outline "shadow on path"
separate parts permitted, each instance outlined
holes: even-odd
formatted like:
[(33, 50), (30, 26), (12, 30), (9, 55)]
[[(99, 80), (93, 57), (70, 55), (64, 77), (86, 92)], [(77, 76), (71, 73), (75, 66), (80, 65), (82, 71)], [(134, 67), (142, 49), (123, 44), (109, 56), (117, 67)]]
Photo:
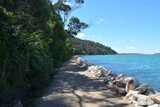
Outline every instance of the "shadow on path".
[(105, 86), (104, 83), (94, 77), (87, 71), (75, 64), (73, 59), (65, 63), (64, 63), (59, 72), (52, 83), (48, 89), (48, 93), (40, 98), (35, 102), (36, 107), (121, 107), (128, 106), (127, 104), (123, 103), (122, 102), (122, 97), (117, 95), (113, 90)]

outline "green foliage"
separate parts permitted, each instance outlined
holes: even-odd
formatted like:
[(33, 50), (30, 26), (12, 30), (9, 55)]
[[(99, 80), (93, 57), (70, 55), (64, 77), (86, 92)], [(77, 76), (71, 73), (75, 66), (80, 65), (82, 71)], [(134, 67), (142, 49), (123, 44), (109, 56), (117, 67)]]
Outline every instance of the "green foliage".
[[(58, 14), (62, 16), (64, 24), (64, 26), (65, 26), (68, 20), (69, 16), (71, 13), (73, 11), (79, 8), (84, 2), (84, 0), (58, 0), (54, 5), (53, 7)], [(67, 4), (69, 3), (73, 4), (71, 5)]]
[(63, 61), (69, 58), (72, 53), (72, 48), (71, 43), (66, 35), (64, 29), (64, 25), (60, 15), (56, 14), (51, 3), (47, 0), (39, 0), (37, 3), (37, 0), (25, 0), (27, 1), (19, 0), (2, 0), (0, 3), (0, 43), (0, 93), (2, 93), (0, 96), (1, 97), (6, 95), (8, 90), (14, 89), (18, 87), (26, 87), (31, 90), (36, 90), (45, 85), (55, 72), (55, 68), (59, 67)]
[(86, 28), (89, 27), (88, 24), (85, 23), (80, 21), (77, 17), (72, 17), (69, 22), (68, 25), (68, 30), (70, 34), (70, 35), (74, 36), (72, 35), (77, 35), (80, 31), (81, 33), (81, 30)]
[(71, 37), (70, 39), (74, 47), (73, 52), (75, 54), (80, 54), (95, 55), (102, 55), (107, 54), (105, 55), (112, 54), (117, 54), (117, 52), (116, 52), (109, 47), (103, 45), (99, 43), (97, 43), (87, 40), (82, 40), (77, 38)]

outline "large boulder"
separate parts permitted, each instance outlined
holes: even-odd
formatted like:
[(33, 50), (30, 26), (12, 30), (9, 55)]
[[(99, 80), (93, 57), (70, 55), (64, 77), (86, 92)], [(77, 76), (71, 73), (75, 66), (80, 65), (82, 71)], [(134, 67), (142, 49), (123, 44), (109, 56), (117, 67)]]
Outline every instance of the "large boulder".
[(114, 80), (113, 82), (115, 86), (119, 87), (124, 88), (126, 87), (126, 83), (123, 81), (116, 81)]
[(105, 77), (105, 73), (102, 71), (101, 70), (97, 70), (94, 75), (96, 75), (94, 76), (100, 78), (101, 77)]
[(139, 91), (139, 93), (144, 93), (149, 87), (149, 85), (147, 84), (143, 84), (145, 85), (141, 85), (134, 89), (135, 91)]
[(137, 97), (139, 98), (137, 99), (138, 105), (143, 106), (149, 106), (154, 104), (154, 101), (148, 96), (139, 94)]
[(156, 104), (160, 104), (160, 93), (156, 93), (156, 94), (150, 96), (150, 97)]
[(89, 68), (88, 66), (88, 71), (93, 74), (98, 70), (97, 66), (90, 66)]
[(82, 59), (83, 58), (78, 57), (76, 63), (81, 66), (86, 62)]
[(156, 92), (153, 88), (149, 87), (144, 93), (144, 95), (152, 95), (156, 93)]
[(100, 66), (90, 66), (89, 68), (88, 66), (88, 71), (91, 72), (94, 76), (95, 74), (95, 77), (99, 78), (103, 77), (107, 77), (105, 76), (109, 73), (104, 67)]
[(138, 97), (137, 97), (139, 93), (139, 91), (130, 90), (126, 95), (126, 97), (124, 98), (129, 99), (130, 97), (134, 97), (136, 101)]
[(122, 73), (121, 74), (117, 76), (113, 82), (115, 86), (122, 88), (125, 88), (126, 86), (126, 82), (124, 81), (125, 77)]
[(140, 82), (136, 79), (132, 77), (127, 77), (129, 78), (125, 78), (124, 82), (125, 80), (127, 82), (126, 87), (126, 92), (130, 92), (128, 91), (133, 90), (140, 85)]

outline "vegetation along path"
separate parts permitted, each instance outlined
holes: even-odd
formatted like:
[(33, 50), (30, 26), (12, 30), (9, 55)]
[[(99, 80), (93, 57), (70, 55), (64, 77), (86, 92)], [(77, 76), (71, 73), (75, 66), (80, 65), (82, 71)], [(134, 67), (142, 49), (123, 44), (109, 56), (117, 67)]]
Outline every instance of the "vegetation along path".
[(109, 88), (101, 81), (92, 76), (88, 71), (83, 69), (75, 63), (75, 59), (73, 58), (70, 59), (70, 60), (63, 64), (63, 65), (60, 69), (59, 73), (58, 74), (55, 78), (53, 82), (51, 84), (48, 90), (49, 90), (48, 93), (41, 97), (42, 98), (37, 99), (35, 103), (36, 107), (120, 107), (129, 106), (125, 103), (124, 102), (122, 97), (117, 95), (113, 90)]

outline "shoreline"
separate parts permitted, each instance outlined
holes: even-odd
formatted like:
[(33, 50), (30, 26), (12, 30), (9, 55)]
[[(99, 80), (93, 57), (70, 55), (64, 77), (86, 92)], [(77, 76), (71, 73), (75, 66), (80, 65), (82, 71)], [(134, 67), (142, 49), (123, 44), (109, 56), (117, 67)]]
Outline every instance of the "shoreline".
[(129, 101), (130, 104), (133, 104), (133, 107), (143, 106), (152, 107), (159, 107), (160, 101), (160, 94), (153, 89), (147, 84), (141, 84), (136, 78), (132, 77), (125, 77), (125, 75), (121, 73), (122, 74), (117, 75), (113, 72), (110, 70), (106, 69), (102, 66), (99, 66), (95, 65), (92, 63), (85, 61), (80, 57), (82, 56), (74, 56), (77, 60), (77, 64), (85, 68), (93, 75), (101, 80), (107, 85), (111, 87), (116, 89), (117, 93), (123, 95), (125, 99), (125, 100)]
[(133, 106), (129, 106), (127, 102), (124, 101), (122, 96), (115, 93), (112, 88), (108, 87), (106, 87), (104, 83), (99, 79), (94, 77), (87, 69), (82, 66), (79, 66), (75, 57), (73, 55), (68, 61), (63, 64), (58, 73), (55, 77), (53, 81), (50, 86), (49, 85), (48, 91), (46, 94), (39, 98), (35, 101), (35, 107), (53, 107), (54, 104), (54, 107), (131, 107)]

